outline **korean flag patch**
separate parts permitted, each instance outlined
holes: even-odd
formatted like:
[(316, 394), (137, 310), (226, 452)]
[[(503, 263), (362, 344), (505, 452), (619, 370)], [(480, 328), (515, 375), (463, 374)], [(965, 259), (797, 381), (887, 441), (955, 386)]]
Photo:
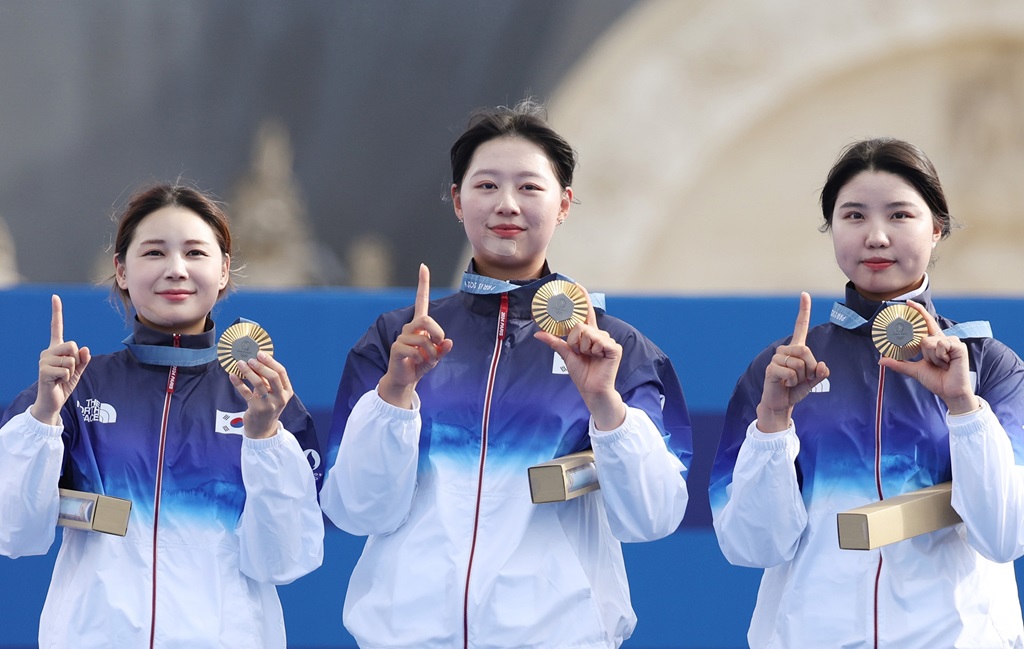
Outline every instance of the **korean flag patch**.
[(243, 435), (243, 419), (244, 411), (232, 413), (216, 410), (216, 425), (215, 432), (222, 434), (234, 434)]

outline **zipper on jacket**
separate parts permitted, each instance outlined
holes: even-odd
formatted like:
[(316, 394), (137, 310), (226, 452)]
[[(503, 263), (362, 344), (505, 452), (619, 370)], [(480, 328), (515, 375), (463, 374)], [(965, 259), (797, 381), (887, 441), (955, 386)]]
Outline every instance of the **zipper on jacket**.
[(879, 625), (878, 616), (879, 612), (878, 595), (880, 584), (880, 578), (883, 564), (883, 560), (880, 550), (878, 560), (875, 580), (874, 595), (874, 649), (879, 649)]
[[(882, 438), (882, 423), (883, 401), (885, 378), (885, 368), (879, 365), (878, 386), (876, 401), (875, 430), (875, 455), (874, 470), (877, 495), (879, 500), (884, 499), (881, 474)], [(879, 649), (879, 592), (882, 569), (883, 564), (881, 550), (879, 550), (877, 570), (875, 575), (873, 612), (874, 616), (874, 648)]]
[(478, 483), (474, 515), (473, 530), (465, 581), (463, 617), (463, 631), (464, 641), (463, 645), (465, 649), (469, 648), (468, 631), (469, 601), (470, 579), (472, 571), (480, 517), (480, 508), (485, 464), (486, 460), (490, 411), (497, 367), (503, 342), (506, 336), (509, 305), (508, 293), (502, 293), (497, 325), (495, 344), (487, 381), (481, 427), (481, 446), (478, 475)]
[[(160, 425), (160, 431), (155, 485), (152, 548), (152, 576), (150, 649), (154, 648), (155, 640), (157, 597), (157, 545), (163, 473), (165, 459), (166, 437), (167, 432), (171, 399), (175, 389), (178, 367), (173, 365), (169, 370)], [(180, 334), (173, 334), (173, 347), (180, 347)]]
[(882, 434), (882, 422), (883, 400), (885, 377), (885, 368), (880, 366), (879, 367), (878, 389), (876, 399), (876, 410), (874, 431), (875, 437), (875, 455), (874, 470), (877, 495), (880, 501), (884, 498), (881, 476)]

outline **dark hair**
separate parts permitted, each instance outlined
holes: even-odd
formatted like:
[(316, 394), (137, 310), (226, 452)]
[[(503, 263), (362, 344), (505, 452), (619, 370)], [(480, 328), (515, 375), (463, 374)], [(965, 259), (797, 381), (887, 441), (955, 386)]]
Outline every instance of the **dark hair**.
[(563, 189), (571, 186), (575, 167), (577, 163), (577, 153), (566, 140), (547, 125), (547, 114), (542, 105), (530, 99), (525, 99), (512, 108), (503, 106), (475, 111), (471, 116), (466, 129), (451, 147), (450, 153), (453, 185), (460, 188), (466, 172), (473, 156), (480, 145), (493, 139), (504, 137), (525, 139), (539, 146), (550, 160), (558, 180)]
[[(127, 251), (141, 222), (149, 215), (163, 208), (172, 206), (186, 209), (193, 212), (211, 228), (215, 235), (219, 246), (223, 255), (231, 255), (231, 238), (228, 218), (218, 202), (198, 189), (180, 184), (159, 184), (138, 191), (130, 197), (126, 206), (118, 220), (118, 226), (114, 241), (114, 253), (120, 263), (124, 264)], [(112, 289), (125, 306), (126, 312), (130, 312), (130, 297), (127, 291), (119, 287), (115, 277)], [(229, 273), (228, 284), (220, 291), (219, 298), (235, 286)]]
[(951, 217), (948, 210), (946, 198), (934, 166), (922, 150), (909, 142), (892, 138), (874, 138), (853, 143), (844, 149), (830, 171), (820, 196), (821, 207), (825, 222), (820, 229), (824, 232), (831, 229), (833, 213), (838, 194), (844, 185), (862, 171), (880, 171), (897, 175), (909, 184), (921, 195), (931, 212), (936, 225), (940, 227), (942, 238), (948, 237), (951, 229)]

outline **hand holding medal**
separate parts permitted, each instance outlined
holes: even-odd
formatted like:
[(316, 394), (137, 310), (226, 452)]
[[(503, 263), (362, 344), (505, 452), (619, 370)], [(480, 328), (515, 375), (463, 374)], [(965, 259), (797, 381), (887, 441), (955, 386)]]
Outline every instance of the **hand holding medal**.
[(625, 404), (614, 386), (623, 348), (606, 332), (597, 327), (596, 314), (587, 292), (580, 285), (560, 280), (552, 280), (539, 288), (533, 302), (534, 319), (542, 329), (533, 336), (549, 346), (565, 361), (566, 370), (576, 386), (593, 417), (597, 430), (612, 430), (621, 425), (625, 418)]
[(244, 435), (253, 438), (266, 438), (276, 434), (279, 416), (294, 393), (284, 366), (273, 358), (274, 346), (268, 333), (255, 322), (239, 319), (221, 335), (218, 345), (218, 360), (238, 393), (248, 404), (244, 417)]
[(918, 344), (923, 359), (911, 362), (883, 354), (879, 361), (882, 366), (915, 379), (945, 402), (951, 414), (955, 415), (974, 411), (980, 408), (980, 403), (974, 392), (969, 376), (969, 361), (967, 346), (957, 337), (944, 335), (938, 324), (922, 305), (909, 300), (906, 305), (924, 324), (926, 335), (921, 338)]

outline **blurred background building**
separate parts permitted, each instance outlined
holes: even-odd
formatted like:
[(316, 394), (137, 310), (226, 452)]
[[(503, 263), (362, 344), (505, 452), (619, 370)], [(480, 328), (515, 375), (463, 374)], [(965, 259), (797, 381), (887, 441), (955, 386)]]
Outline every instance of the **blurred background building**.
[(426, 0), (176, 0), (170, 3), (145, 0), (4, 0), (0, 5), (0, 219), (0, 285), (16, 282), (84, 282), (108, 276), (112, 217), (134, 189), (156, 180), (191, 179), (226, 202), (235, 222), (244, 286), (412, 286), (420, 260), (430, 264), (437, 279), (458, 277), (468, 254), (447, 197), (448, 148), (475, 107), (512, 103), (529, 94), (549, 102), (552, 123), (581, 151), (574, 208), (551, 248), (551, 265), (597, 290), (673, 294), (840, 293), (842, 282), (827, 235), (818, 232), (817, 192), (840, 147), (864, 136), (891, 135), (917, 142), (935, 161), (962, 229), (941, 245), (933, 275), (942, 294), (1024, 295), (1024, 185), (1019, 180), (1024, 169), (1024, 4), (1016, 0), (862, 0), (850, 3), (779, 0)]

